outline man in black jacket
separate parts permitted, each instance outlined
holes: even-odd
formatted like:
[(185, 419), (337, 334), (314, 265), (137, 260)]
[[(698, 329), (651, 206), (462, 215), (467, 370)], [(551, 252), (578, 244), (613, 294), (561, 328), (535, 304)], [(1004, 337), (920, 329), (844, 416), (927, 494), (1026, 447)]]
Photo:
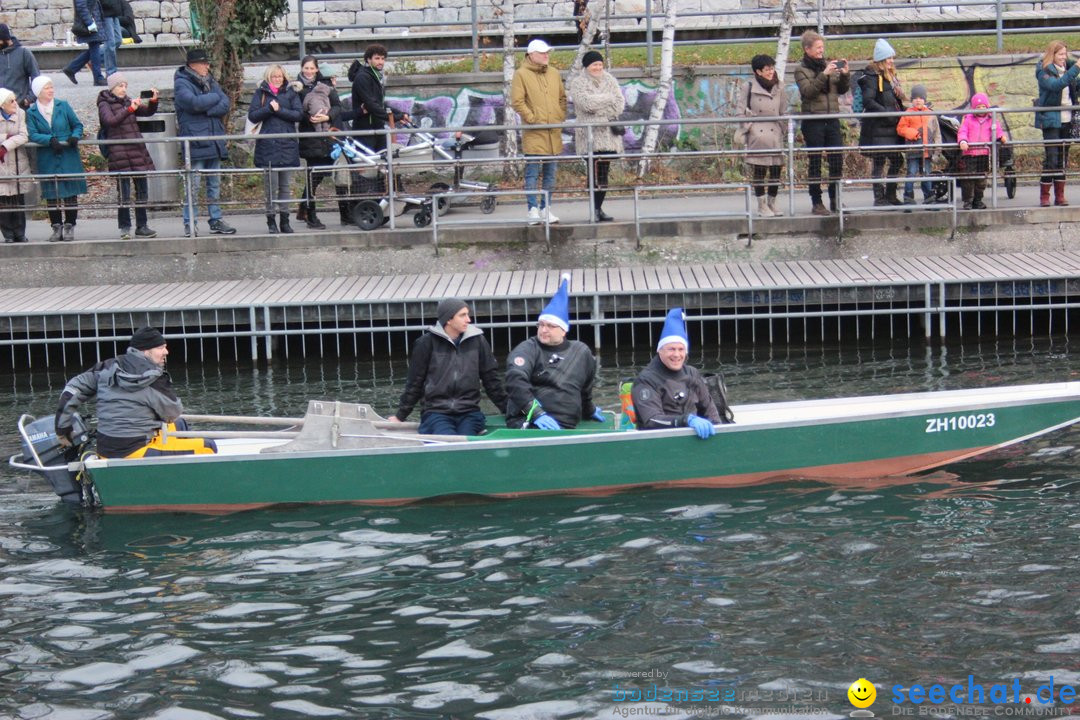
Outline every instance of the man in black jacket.
[(19, 105), (26, 110), (36, 99), (31, 90), (31, 81), (40, 74), (33, 52), (22, 46), (12, 34), (8, 25), (0, 22), (0, 87), (8, 89), (15, 93)]
[[(353, 129), (357, 131), (372, 131), (383, 130), (386, 126), (400, 120), (408, 120), (408, 114), (398, 113), (385, 105), (385, 78), (383, 71), (387, 55), (387, 48), (380, 44), (372, 44), (365, 49), (364, 64), (355, 63), (350, 72), (352, 88)], [(360, 139), (364, 144), (376, 151), (386, 149), (386, 135), (373, 135)]]
[(404, 421), (417, 403), (421, 402), (422, 409), (419, 430), (421, 434), (479, 435), (485, 427), (485, 416), (480, 407), (480, 385), (501, 413), (506, 411), (506, 396), (498, 371), (498, 364), (482, 331), (472, 325), (468, 307), (461, 299), (449, 298), (440, 302), (437, 308), (437, 320), (416, 343), (411, 356), (408, 375), (396, 414), (388, 419), (393, 422)]
[(668, 312), (657, 348), (657, 354), (635, 380), (631, 391), (638, 430), (690, 427), (704, 440), (715, 433), (714, 425), (721, 422), (721, 418), (704, 379), (696, 369), (685, 364), (689, 343), (682, 308), (674, 308)]
[(597, 365), (591, 350), (582, 342), (568, 339), (569, 319), (568, 283), (569, 274), (563, 276), (559, 289), (537, 319), (537, 335), (518, 344), (511, 352), (507, 362), (506, 383), (508, 402), (506, 417), (508, 426), (514, 428), (535, 428), (554, 431), (574, 428), (584, 418), (604, 423), (603, 411), (593, 403), (592, 395)]

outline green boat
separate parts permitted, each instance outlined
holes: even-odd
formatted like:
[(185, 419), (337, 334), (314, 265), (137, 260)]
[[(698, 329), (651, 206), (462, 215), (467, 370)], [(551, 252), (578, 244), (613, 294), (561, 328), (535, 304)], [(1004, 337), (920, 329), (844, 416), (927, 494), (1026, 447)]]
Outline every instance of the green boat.
[(714, 437), (702, 441), (688, 428), (644, 432), (617, 428), (618, 421), (559, 432), (500, 429), (475, 437), (417, 435), (415, 424), (385, 422), (364, 405), (312, 400), (304, 418), (252, 418), (188, 416), (191, 420), (291, 426), (290, 430), (243, 430), (187, 433), (217, 439), (219, 454), (138, 459), (102, 459), (88, 453), (81, 461), (51, 464), (41, 449), (51, 438), (27, 415), (18, 421), (25, 449), (8, 463), (46, 476), (64, 500), (99, 505), (109, 512), (231, 512), (279, 504), (310, 503), (351, 503), (387, 505), (463, 495), (509, 498), (556, 493), (601, 494), (647, 487), (730, 487), (793, 480), (810, 480), (866, 487), (902, 482), (902, 478), (972, 457), (1080, 422), (1080, 381), (1021, 386), (742, 405), (734, 407), (735, 423), (717, 426)]

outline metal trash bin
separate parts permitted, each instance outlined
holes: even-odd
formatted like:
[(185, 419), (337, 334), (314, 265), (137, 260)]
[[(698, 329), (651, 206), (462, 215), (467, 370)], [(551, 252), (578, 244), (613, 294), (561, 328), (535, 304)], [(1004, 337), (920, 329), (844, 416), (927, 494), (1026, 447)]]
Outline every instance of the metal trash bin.
[[(181, 193), (178, 173), (168, 175), (153, 175), (148, 178), (148, 202), (153, 205), (162, 205), (175, 208)], [(175, 138), (177, 131), (176, 117), (174, 113), (159, 113), (145, 118), (137, 117), (137, 125), (144, 139), (159, 138)], [(157, 171), (177, 173), (179, 166), (178, 143), (147, 142), (146, 146)]]

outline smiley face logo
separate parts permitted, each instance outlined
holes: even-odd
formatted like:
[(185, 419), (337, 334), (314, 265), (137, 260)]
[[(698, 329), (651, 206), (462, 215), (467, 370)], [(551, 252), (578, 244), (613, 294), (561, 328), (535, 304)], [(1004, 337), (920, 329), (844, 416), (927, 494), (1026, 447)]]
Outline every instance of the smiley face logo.
[(873, 704), (876, 698), (876, 689), (874, 685), (864, 678), (860, 678), (849, 686), (847, 695), (851, 704), (857, 708), (866, 708)]

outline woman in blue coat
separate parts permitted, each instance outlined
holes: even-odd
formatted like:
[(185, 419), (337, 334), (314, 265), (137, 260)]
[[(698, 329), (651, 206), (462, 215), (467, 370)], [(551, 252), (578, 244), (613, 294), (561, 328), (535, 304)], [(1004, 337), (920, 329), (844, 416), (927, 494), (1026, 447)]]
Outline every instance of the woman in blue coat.
[[(1050, 190), (1053, 185), (1056, 205), (1063, 206), (1068, 204), (1065, 197), (1065, 171), (1072, 110), (1054, 110), (1035, 112), (1035, 128), (1041, 128), (1044, 141), (1044, 153), (1043, 174), (1040, 180), (1040, 206), (1050, 206)], [(1060, 41), (1053, 41), (1036, 67), (1036, 76), (1039, 92), (1037, 107), (1056, 107), (1074, 105), (1080, 66), (1069, 57), (1066, 45)]]
[[(29, 140), (39, 145), (37, 153), (37, 175), (85, 174), (77, 144), (84, 134), (83, 126), (68, 103), (54, 98), (55, 92), (51, 78), (41, 75), (32, 81), (32, 90), (37, 99), (26, 112)], [(78, 195), (86, 193), (88, 189), (84, 175), (78, 177), (40, 178), (41, 192), (46, 201), (52, 230), (49, 242), (73, 240), (78, 208)]]
[[(292, 85), (287, 83), (284, 69), (279, 65), (273, 65), (266, 72), (263, 81), (255, 92), (248, 113), (248, 120), (262, 124), (258, 135), (281, 134), (290, 133), (291, 137), (259, 139), (255, 142), (254, 165), (269, 170), (266, 177), (266, 213), (268, 232), (293, 233), (289, 222), (290, 184), (295, 170), (300, 164), (297, 124), (303, 117), (302, 105), (298, 94), (299, 82)], [(276, 206), (281, 228), (275, 222), (274, 211)]]

